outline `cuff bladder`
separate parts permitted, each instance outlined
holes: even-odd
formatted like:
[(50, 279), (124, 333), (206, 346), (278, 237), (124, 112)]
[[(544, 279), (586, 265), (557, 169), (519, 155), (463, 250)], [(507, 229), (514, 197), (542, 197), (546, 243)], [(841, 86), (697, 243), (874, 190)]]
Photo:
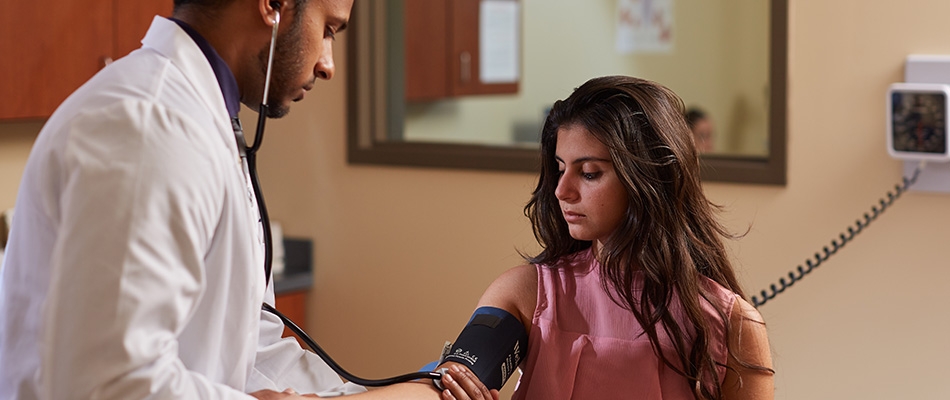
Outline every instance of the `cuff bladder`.
[(441, 361), (446, 362), (455, 362), (466, 366), (490, 389), (500, 389), (525, 357), (527, 349), (527, 334), (521, 321), (503, 309), (492, 307), (482, 307), (476, 310), (469, 322), (452, 345), (450, 350)]

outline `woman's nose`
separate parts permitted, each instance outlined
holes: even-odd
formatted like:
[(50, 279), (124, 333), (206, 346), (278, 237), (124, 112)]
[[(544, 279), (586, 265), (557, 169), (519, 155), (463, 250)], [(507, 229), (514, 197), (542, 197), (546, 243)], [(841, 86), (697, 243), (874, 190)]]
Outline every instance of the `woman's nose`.
[(558, 184), (555, 190), (555, 195), (558, 200), (568, 202), (575, 200), (577, 196), (577, 192), (570, 175), (567, 172), (561, 175), (558, 181)]

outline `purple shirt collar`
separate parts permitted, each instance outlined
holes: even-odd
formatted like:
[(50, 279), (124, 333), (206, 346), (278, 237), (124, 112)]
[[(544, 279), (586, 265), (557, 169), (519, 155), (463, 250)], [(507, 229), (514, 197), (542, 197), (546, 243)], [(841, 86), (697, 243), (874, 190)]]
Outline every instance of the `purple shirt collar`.
[(179, 25), (195, 42), (207, 59), (215, 75), (223, 96), (230, 118), (236, 118), (240, 109), (240, 92), (235, 78), (232, 72), (228, 66), (206, 39), (186, 23), (174, 18), (168, 18), (172, 21)]

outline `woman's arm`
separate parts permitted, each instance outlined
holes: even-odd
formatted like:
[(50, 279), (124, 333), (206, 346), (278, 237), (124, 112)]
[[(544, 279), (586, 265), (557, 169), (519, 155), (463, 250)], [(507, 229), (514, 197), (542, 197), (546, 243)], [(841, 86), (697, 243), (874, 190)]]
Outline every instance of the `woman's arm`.
[(538, 288), (537, 290), (538, 281), (537, 268), (533, 265), (520, 265), (505, 272), (497, 278), (486, 290), (480, 299), (477, 307), (489, 306), (503, 309), (518, 318), (525, 327), (526, 332), (530, 332), (533, 317), (537, 302)]
[(730, 320), (729, 341), (728, 345), (731, 353), (728, 357), (725, 381), (722, 388), (724, 400), (745, 400), (774, 399), (774, 372), (772, 368), (771, 353), (765, 324), (759, 312), (750, 304), (741, 298), (737, 298)]
[[(526, 333), (530, 332), (532, 320), (537, 301), (537, 271), (534, 265), (521, 265), (508, 270), (498, 277), (486, 290), (480, 299), (476, 308), (487, 306), (503, 309), (518, 319), (524, 327)], [(453, 362), (445, 362), (441, 366), (456, 370), (450, 375), (456, 377), (455, 382), (443, 382), (450, 391), (457, 394), (455, 396), (449, 395), (448, 390), (442, 393), (442, 399), (447, 400), (465, 398), (466, 393), (472, 399), (481, 398), (483, 385), (473, 383), (478, 380), (464, 365)], [(490, 395), (497, 400), (498, 391), (492, 390)]]
[[(510, 313), (520, 320), (525, 327), (526, 333), (530, 331), (532, 319), (537, 301), (537, 271), (534, 265), (522, 265), (513, 268), (500, 275), (484, 292), (476, 308), (486, 306), (500, 308)], [(440, 393), (430, 384), (417, 382), (394, 385), (389, 387), (349, 397), (364, 399), (431, 399), (439, 398), (448, 400), (453, 399), (498, 399), (498, 392), (493, 390), (489, 392), (466, 367), (454, 362), (446, 362), (439, 366), (450, 368), (450, 380), (442, 379), (447, 390)]]
[[(450, 371), (451, 380), (443, 376), (443, 384), (447, 389), (440, 393), (431, 382), (423, 381), (406, 382), (371, 390), (365, 393), (345, 396), (346, 399), (370, 400), (437, 400), (441, 399), (458, 400), (498, 400), (498, 391), (489, 391), (466, 367), (460, 370)], [(302, 400), (306, 397), (288, 397), (288, 400)], [(274, 397), (278, 399), (282, 397)]]

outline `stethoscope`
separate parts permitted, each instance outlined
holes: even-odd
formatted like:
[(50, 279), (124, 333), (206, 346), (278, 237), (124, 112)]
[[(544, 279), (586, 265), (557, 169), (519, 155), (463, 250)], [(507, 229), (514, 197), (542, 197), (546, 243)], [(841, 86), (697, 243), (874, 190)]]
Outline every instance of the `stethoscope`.
[[(267, 102), (280, 15), (279, 11), (280, 3), (275, 1), (270, 3), (275, 12), (274, 23), (269, 48), (264, 87), (263, 98), (258, 111), (258, 118), (254, 142), (252, 146), (247, 146), (241, 126), (237, 123), (232, 123), (240, 156), (245, 159), (247, 170), (258, 206), (263, 233), (265, 251), (264, 258), (265, 276), (269, 284), (273, 255), (273, 245), (269, 219), (257, 174), (256, 161), (256, 155), (261, 146), (268, 107)], [(267, 303), (263, 303), (262, 309), (275, 315), (314, 352), (327, 363), (330, 368), (346, 380), (362, 386), (385, 386), (397, 383), (420, 379), (432, 379), (436, 381), (440, 380), (444, 370), (428, 372), (416, 372), (383, 379), (367, 379), (358, 377), (345, 370), (328, 355), (312, 338), (290, 319)]]

